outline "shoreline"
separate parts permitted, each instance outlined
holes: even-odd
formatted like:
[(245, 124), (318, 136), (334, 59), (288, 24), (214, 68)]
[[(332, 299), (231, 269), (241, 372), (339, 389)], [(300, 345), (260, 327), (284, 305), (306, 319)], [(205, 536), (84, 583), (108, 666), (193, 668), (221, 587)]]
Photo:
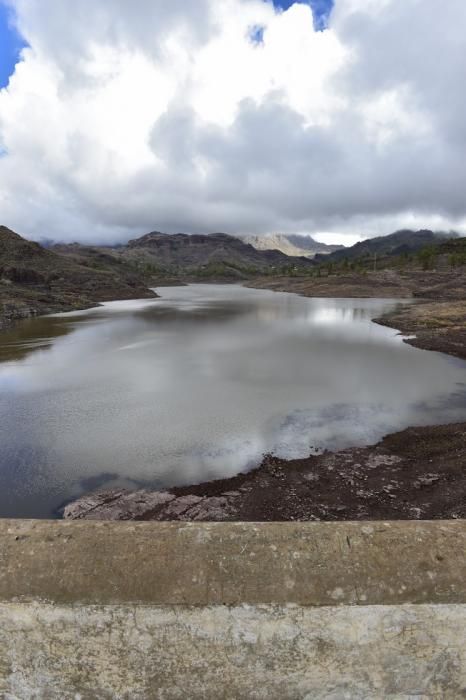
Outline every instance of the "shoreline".
[(81, 300), (44, 302), (44, 306), (41, 301), (19, 301), (15, 299), (0, 300), (0, 332), (12, 329), (17, 323), (54, 314), (63, 313), (70, 313), (76, 311), (84, 311), (101, 306), (103, 303), (111, 301), (121, 301), (144, 298), (147, 299), (155, 299), (160, 297), (152, 289), (147, 288), (147, 293), (143, 298), (139, 294), (131, 296), (111, 295), (98, 295), (96, 299), (84, 298)]
[(286, 278), (271, 280), (263, 278), (246, 285), (253, 288), (292, 293), (307, 297), (324, 298), (375, 298), (412, 299), (413, 303), (394, 310), (371, 320), (375, 323), (391, 328), (408, 337), (402, 341), (419, 349), (445, 353), (466, 361), (466, 276), (464, 280), (464, 287), (451, 288), (444, 283), (437, 286), (416, 285), (420, 280), (404, 280), (390, 273), (381, 273), (373, 278), (369, 275), (363, 278), (353, 276), (312, 280), (301, 278)]
[(403, 342), (420, 349), (446, 354), (466, 361), (466, 301), (452, 301), (443, 300), (435, 301), (419, 299), (415, 305), (408, 305), (404, 308), (389, 312), (380, 317), (372, 320), (376, 323), (397, 330), (408, 337), (403, 338)]
[(339, 452), (327, 452), (321, 455), (291, 460), (265, 455), (260, 466), (251, 471), (228, 478), (160, 491), (136, 491), (116, 490), (90, 493), (64, 507), (64, 518), (74, 520), (199, 521), (298, 521), (458, 519), (466, 518), (466, 475), (463, 467), (466, 461), (466, 423), (413, 428), (389, 435), (373, 446), (348, 448)]
[[(386, 436), (376, 444), (292, 460), (281, 459), (272, 455), (265, 455), (260, 465), (251, 471), (228, 478), (159, 491), (103, 491), (86, 495), (64, 506), (64, 519), (190, 521), (265, 521), (443, 519), (466, 518), (466, 475), (462, 467), (466, 462), (466, 423), (422, 427), (412, 427)], [(442, 352), (466, 360), (466, 332), (461, 325), (462, 319), (466, 324), (466, 303), (461, 300), (449, 301), (419, 299), (419, 303), (398, 309), (372, 321), (416, 337), (403, 338), (404, 342), (425, 350)], [(295, 289), (275, 289), (297, 293)]]

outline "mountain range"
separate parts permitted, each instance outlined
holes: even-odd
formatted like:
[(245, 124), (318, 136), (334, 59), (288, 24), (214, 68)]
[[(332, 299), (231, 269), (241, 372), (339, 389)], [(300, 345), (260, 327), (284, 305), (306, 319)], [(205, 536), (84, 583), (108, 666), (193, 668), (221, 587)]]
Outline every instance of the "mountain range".
[(52, 244), (47, 240), (47, 247), (25, 239), (7, 227), (0, 226), (0, 326), (14, 319), (47, 313), (90, 307), (99, 302), (117, 299), (142, 298), (158, 296), (148, 287), (164, 285), (168, 281), (181, 283), (185, 280), (202, 281), (242, 280), (278, 269), (311, 267), (313, 263), (306, 258), (291, 258), (276, 250), (259, 251), (235, 237), (224, 234), (199, 235), (150, 233), (122, 245), (103, 247), (76, 244)]
[(166, 234), (158, 232), (152, 232), (139, 238), (129, 241), (127, 245), (115, 250), (124, 261), (135, 263), (141, 266), (152, 266), (156, 273), (180, 274), (211, 277), (243, 278), (275, 268), (294, 266), (307, 268), (313, 265), (306, 256), (291, 259), (283, 252), (271, 249), (259, 250), (250, 244), (237, 237), (222, 233), (202, 234)]
[(388, 235), (368, 239), (357, 243), (350, 247), (341, 249), (324, 256), (318, 254), (315, 258), (316, 262), (338, 262), (344, 260), (354, 260), (376, 255), (381, 256), (394, 256), (414, 253), (428, 246), (437, 245), (450, 239), (458, 237), (458, 233), (435, 232), (426, 229), (415, 231), (406, 229), (398, 231)]
[[(440, 248), (447, 242), (451, 248), (442, 252), (462, 258), (464, 246), (454, 247), (455, 233), (436, 233), (429, 230), (412, 231), (408, 230), (398, 231), (390, 235), (367, 240), (350, 247), (327, 252), (330, 246), (325, 246), (326, 254), (316, 253), (315, 258), (295, 255), (295, 250), (305, 250), (294, 245), (294, 237), (288, 236), (271, 237), (263, 244), (254, 236), (256, 246), (281, 245), (294, 254), (289, 255), (275, 248), (260, 249), (249, 243), (250, 237), (236, 237), (222, 233), (206, 234), (166, 234), (154, 231), (132, 240), (124, 245), (106, 246), (87, 246), (76, 243), (44, 246), (27, 240), (5, 227), (0, 227), (0, 325), (11, 319), (31, 315), (89, 307), (101, 301), (157, 296), (150, 288), (170, 283), (178, 284), (191, 281), (242, 281), (261, 275), (304, 275), (321, 262), (377, 258), (413, 253), (429, 246)], [(304, 241), (309, 256), (314, 250), (313, 245), (321, 245), (310, 239)]]
[(343, 248), (343, 246), (331, 245), (320, 243), (310, 236), (298, 235), (272, 234), (268, 235), (245, 235), (237, 236), (243, 241), (251, 245), (258, 250), (275, 250), (280, 251), (288, 256), (295, 257), (305, 257), (312, 258), (317, 254), (329, 254)]

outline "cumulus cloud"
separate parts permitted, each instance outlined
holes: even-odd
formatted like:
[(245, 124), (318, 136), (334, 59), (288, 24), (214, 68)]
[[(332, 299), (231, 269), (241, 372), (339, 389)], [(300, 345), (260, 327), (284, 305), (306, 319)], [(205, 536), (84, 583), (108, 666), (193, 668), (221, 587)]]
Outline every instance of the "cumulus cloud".
[(441, 13), (435, 0), (336, 0), (327, 31), (315, 31), (311, 7), (299, 2), (282, 12), (265, 0), (140, 0), (136, 7), (124, 1), (11, 0), (19, 30), (29, 44), (6, 89), (0, 91), (0, 201), (0, 221), (32, 237), (52, 237), (62, 240), (105, 241), (121, 240), (148, 230), (186, 231), (347, 233), (354, 235), (378, 235), (406, 225), (466, 230), (465, 168), (466, 156), (466, 109), (461, 90), (466, 77), (466, 53), (463, 49), (466, 18), (465, 0), (451, 0)]

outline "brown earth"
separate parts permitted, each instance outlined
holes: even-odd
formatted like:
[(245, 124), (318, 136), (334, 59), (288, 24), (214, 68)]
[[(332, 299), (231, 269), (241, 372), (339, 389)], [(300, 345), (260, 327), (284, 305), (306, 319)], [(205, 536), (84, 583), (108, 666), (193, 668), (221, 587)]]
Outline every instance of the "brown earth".
[(336, 298), (408, 298), (412, 296), (414, 286), (412, 282), (394, 271), (383, 271), (385, 272), (363, 274), (357, 273), (350, 273), (318, 277), (301, 276), (289, 277), (261, 277), (250, 282), (245, 286), (261, 289), (269, 289), (274, 291), (295, 293), (307, 297)]
[(88, 495), (65, 507), (64, 518), (69, 519), (123, 520), (243, 521), (433, 519), (466, 518), (466, 423), (435, 427), (413, 428), (385, 437), (377, 446), (348, 449), (338, 452), (289, 461), (270, 456), (265, 457), (260, 467), (251, 472), (231, 478), (160, 492), (140, 492), (115, 491)]
[(437, 351), (452, 355), (466, 360), (466, 300), (451, 300), (453, 301), (422, 302), (402, 308), (385, 315), (381, 319), (376, 319), (377, 323), (398, 329), (404, 334), (415, 337), (405, 338), (405, 342), (422, 349)]
[(449, 270), (447, 266), (442, 270), (425, 271), (417, 269), (408, 269), (404, 271), (392, 269), (360, 272), (343, 272), (328, 275), (322, 271), (321, 276), (295, 276), (259, 277), (247, 283), (248, 287), (295, 293), (308, 297), (349, 298), (415, 298), (433, 300), (466, 300), (466, 268), (462, 267)]

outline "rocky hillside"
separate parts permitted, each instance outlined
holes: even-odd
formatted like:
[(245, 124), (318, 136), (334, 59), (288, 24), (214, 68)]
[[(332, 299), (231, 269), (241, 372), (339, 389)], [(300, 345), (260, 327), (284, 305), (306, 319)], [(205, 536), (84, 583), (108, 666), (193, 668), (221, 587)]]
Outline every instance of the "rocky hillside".
[(344, 260), (354, 260), (376, 255), (379, 256), (395, 256), (414, 253), (428, 246), (439, 244), (451, 238), (455, 238), (458, 234), (452, 233), (434, 232), (430, 230), (421, 230), (417, 231), (407, 230), (401, 230), (394, 233), (384, 236), (369, 239), (357, 243), (353, 246), (336, 251), (325, 257), (320, 255), (316, 256), (316, 261), (321, 262), (338, 262)]
[(277, 250), (258, 250), (251, 245), (233, 236), (221, 233), (192, 235), (179, 233), (171, 235), (158, 232), (152, 232), (129, 242), (127, 246), (120, 247), (116, 251), (120, 258), (154, 274), (174, 274), (204, 278), (221, 277), (244, 279), (274, 269), (293, 266), (307, 268), (313, 264), (306, 258), (292, 258)]
[(44, 313), (90, 307), (98, 302), (115, 299), (140, 298), (155, 296), (146, 286), (141, 276), (111, 255), (103, 255), (91, 248), (88, 253), (84, 247), (65, 246), (66, 251), (46, 249), (37, 243), (26, 240), (6, 227), (0, 227), (0, 326), (15, 319)]
[(305, 257), (312, 258), (317, 254), (328, 254), (341, 249), (342, 246), (327, 245), (318, 242), (310, 236), (291, 235), (279, 234), (273, 234), (271, 235), (244, 235), (239, 237), (242, 241), (251, 245), (258, 250), (276, 250), (281, 252), (288, 256), (295, 257)]

